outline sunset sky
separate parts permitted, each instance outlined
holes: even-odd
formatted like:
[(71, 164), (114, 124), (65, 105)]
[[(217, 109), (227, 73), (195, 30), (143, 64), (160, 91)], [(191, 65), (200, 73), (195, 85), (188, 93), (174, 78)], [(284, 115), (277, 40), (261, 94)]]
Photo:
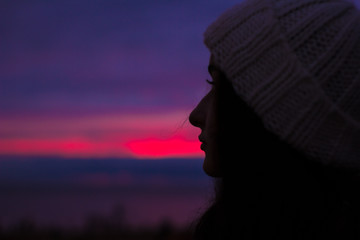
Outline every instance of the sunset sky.
[(224, 10), (239, 1), (192, 1), (188, 0), (168, 1), (90, 1), (86, 0), (68, 1), (2, 1), (0, 11), (0, 109), (0, 155), (22, 155), (76, 157), (124, 157), (147, 158), (172, 157), (202, 157), (197, 138), (199, 131), (191, 127), (186, 120), (191, 110), (207, 91), (205, 79), (209, 77), (207, 71), (208, 53), (202, 42), (202, 34), (209, 23)]
[(155, 224), (166, 218), (177, 224), (184, 224), (195, 218), (195, 214), (207, 198), (207, 192), (211, 189), (210, 180), (201, 169), (203, 155), (197, 137), (201, 131), (189, 125), (187, 118), (191, 111), (210, 88), (205, 81), (209, 77), (207, 70), (209, 54), (203, 43), (202, 35), (207, 26), (224, 10), (239, 1), (206, 1), (178, 0), (174, 1), (122, 0), (56, 0), (52, 1), (34, 0), (5, 0), (0, 3), (0, 212), (1, 225), (7, 227), (28, 217), (38, 224), (73, 225), (82, 224), (88, 215), (94, 213), (107, 215), (119, 202), (126, 210), (131, 224)]
[[(207, 90), (205, 79), (209, 78), (207, 67), (209, 54), (203, 43), (202, 35), (207, 26), (228, 7), (240, 2), (239, 0), (218, 1), (212, 0), (174, 0), (170, 1), (160, 0), (153, 1), (143, 0), (78, 0), (74, 1), (66, 0), (47, 1), (39, 0), (4, 0), (0, 5), (0, 155), (47, 155), (67, 157), (132, 157), (139, 158), (178, 157), (202, 157), (197, 138), (199, 130), (192, 128), (186, 120), (191, 111)], [(352, 0), (358, 5), (360, 0)]]

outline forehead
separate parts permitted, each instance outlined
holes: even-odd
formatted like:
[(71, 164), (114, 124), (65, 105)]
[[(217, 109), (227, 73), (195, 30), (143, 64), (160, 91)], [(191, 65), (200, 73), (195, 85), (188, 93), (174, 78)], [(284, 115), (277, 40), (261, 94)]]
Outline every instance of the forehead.
[(209, 66), (215, 66), (216, 64), (214, 58), (215, 57), (211, 54), (209, 61)]

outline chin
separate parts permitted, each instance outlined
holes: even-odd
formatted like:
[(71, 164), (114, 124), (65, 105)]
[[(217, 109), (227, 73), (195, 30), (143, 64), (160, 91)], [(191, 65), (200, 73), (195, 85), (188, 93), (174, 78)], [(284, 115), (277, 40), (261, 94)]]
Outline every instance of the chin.
[(205, 173), (209, 176), (214, 177), (221, 177), (221, 172), (219, 167), (215, 163), (213, 159), (210, 159), (206, 157), (205, 158), (203, 165), (203, 169)]

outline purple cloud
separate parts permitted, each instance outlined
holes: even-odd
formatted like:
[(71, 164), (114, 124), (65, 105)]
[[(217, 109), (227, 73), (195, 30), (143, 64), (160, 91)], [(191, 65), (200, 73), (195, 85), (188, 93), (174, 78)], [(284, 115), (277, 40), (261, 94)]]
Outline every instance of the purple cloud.
[(201, 81), (207, 77), (206, 68), (208, 53), (202, 43), (202, 34), (207, 25), (223, 10), (236, 2), (219, 3), (206, 1), (158, 1), (154, 2), (144, 1), (109, 1), (103, 2), (82, 0), (80, 1), (57, 1), (47, 2), (41, 1), (7, 2), (0, 12), (0, 31), (2, 36), (0, 47), (0, 114), (4, 115), (28, 112), (52, 112), (111, 111), (133, 109), (164, 108), (188, 108), (195, 104), (205, 84)]

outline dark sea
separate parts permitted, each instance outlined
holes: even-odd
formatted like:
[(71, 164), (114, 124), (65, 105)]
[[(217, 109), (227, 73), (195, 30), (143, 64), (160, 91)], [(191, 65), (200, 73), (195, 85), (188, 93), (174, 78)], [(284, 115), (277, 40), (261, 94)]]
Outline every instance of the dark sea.
[(119, 222), (123, 225), (135, 228), (154, 227), (161, 225), (165, 222), (179, 228), (183, 228), (192, 224), (208, 206), (212, 196), (212, 180), (202, 172), (202, 159), (163, 159), (159, 160), (141, 159), (68, 159), (44, 157), (11, 157), (1, 156), (0, 161), (0, 226), (3, 230), (25, 222), (30, 223), (40, 228), (55, 227), (60, 228), (75, 229), (89, 226), (95, 222)]

